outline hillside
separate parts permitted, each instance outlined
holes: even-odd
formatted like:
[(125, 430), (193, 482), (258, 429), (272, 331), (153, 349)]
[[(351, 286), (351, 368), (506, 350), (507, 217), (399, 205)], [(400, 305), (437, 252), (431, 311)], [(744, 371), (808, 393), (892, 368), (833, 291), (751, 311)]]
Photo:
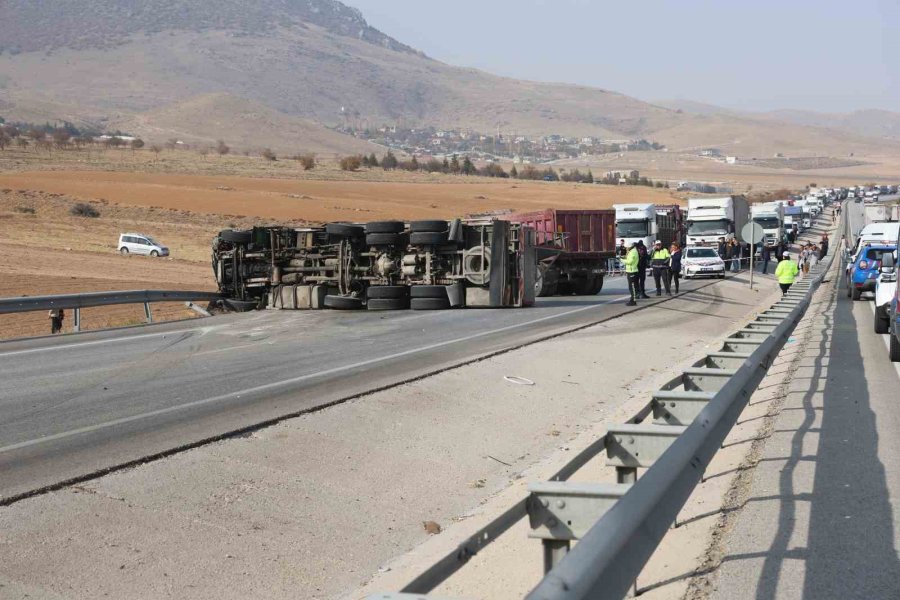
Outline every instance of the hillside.
[(426, 125), (490, 132), (500, 125), (505, 132), (531, 135), (556, 134), (623, 139), (643, 138), (683, 148), (715, 144), (735, 146), (746, 155), (833, 153), (877, 153), (883, 149), (870, 139), (796, 125), (783, 127), (771, 121), (730, 115), (698, 115), (654, 105), (611, 91), (574, 85), (539, 83), (499, 77), (475, 70), (453, 67), (431, 59), (369, 26), (359, 12), (334, 0), (66, 0), (6, 0), (0, 8), (0, 115), (34, 121), (62, 119), (132, 128), (143, 135), (172, 130), (204, 139), (222, 137), (235, 146), (276, 145), (277, 140), (263, 141), (248, 128), (221, 128), (230, 120), (239, 125), (249, 105), (270, 109), (268, 137), (282, 120), (299, 118), (331, 126), (344, 123), (375, 127), (387, 124)]
[(301, 153), (308, 150), (322, 154), (351, 154), (372, 152), (378, 148), (364, 141), (338, 133), (309, 120), (284, 114), (255, 101), (242, 99), (223, 93), (213, 93), (199, 96), (155, 110), (115, 119), (109, 123), (109, 128), (136, 133), (148, 139), (161, 140), (175, 138), (194, 144), (213, 145), (219, 139), (240, 140), (243, 149), (254, 150), (268, 147), (280, 152)]

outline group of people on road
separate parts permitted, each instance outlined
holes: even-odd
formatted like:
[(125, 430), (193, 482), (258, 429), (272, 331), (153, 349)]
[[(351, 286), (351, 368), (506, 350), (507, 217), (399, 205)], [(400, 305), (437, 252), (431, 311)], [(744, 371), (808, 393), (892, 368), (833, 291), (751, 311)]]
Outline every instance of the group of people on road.
[(725, 263), (725, 271), (737, 272), (741, 270), (743, 261), (749, 261), (750, 253), (750, 246), (740, 243), (734, 238), (728, 241), (723, 237), (718, 239), (717, 250), (717, 254)]
[(58, 308), (50, 310), (48, 315), (51, 321), (51, 334), (56, 334), (61, 333), (65, 316), (64, 309)]
[(629, 306), (637, 306), (637, 299), (650, 299), (646, 292), (646, 280), (648, 267), (652, 272), (657, 296), (662, 296), (663, 287), (667, 295), (671, 296), (674, 283), (675, 293), (679, 293), (680, 280), (682, 267), (682, 251), (679, 243), (673, 243), (669, 248), (665, 248), (661, 241), (657, 240), (652, 249), (648, 249), (642, 240), (633, 243), (629, 249), (625, 250), (625, 241), (622, 239), (619, 249), (619, 254), (623, 261), (631, 298), (627, 304)]

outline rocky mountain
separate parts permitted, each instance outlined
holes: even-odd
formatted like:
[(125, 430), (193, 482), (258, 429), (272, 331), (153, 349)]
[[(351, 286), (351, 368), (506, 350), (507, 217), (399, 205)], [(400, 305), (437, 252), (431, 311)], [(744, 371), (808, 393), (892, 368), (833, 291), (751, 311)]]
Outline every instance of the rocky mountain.
[[(575, 85), (540, 83), (504, 78), (435, 61), (370, 26), (358, 11), (335, 0), (4, 0), (0, 8), (0, 116), (31, 121), (63, 119), (104, 125), (128, 123), (134, 132), (148, 137), (161, 130), (179, 129), (201, 138), (220, 137), (222, 130), (196, 110), (197, 105), (223, 118), (234, 108), (233, 121), (244, 125), (248, 106), (265, 107), (269, 124), (301, 119), (293, 125), (308, 132), (312, 122), (328, 126), (351, 123), (364, 126), (420, 125), (534, 135), (556, 134), (624, 139), (644, 138), (679, 147), (714, 145), (747, 155), (766, 156), (776, 152), (795, 154), (822, 152), (823, 139), (831, 152), (865, 152), (871, 148), (872, 139), (733, 115), (702, 115), (651, 104), (611, 91)], [(228, 142), (236, 146), (261, 145), (272, 128), (246, 139), (248, 128), (232, 127)], [(291, 149), (330, 151), (302, 138)]]

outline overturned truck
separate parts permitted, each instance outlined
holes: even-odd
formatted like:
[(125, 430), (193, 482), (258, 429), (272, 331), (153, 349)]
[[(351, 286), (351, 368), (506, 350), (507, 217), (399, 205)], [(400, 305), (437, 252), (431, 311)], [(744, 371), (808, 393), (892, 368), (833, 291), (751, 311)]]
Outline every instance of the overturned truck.
[(334, 223), (315, 228), (257, 227), (250, 230), (224, 230), (213, 240), (212, 265), (218, 285), (228, 307), (235, 310), (272, 309), (404, 310), (436, 310), (466, 307), (522, 307), (534, 304), (535, 255), (533, 229), (504, 221), (428, 221), (383, 221), (360, 224)]

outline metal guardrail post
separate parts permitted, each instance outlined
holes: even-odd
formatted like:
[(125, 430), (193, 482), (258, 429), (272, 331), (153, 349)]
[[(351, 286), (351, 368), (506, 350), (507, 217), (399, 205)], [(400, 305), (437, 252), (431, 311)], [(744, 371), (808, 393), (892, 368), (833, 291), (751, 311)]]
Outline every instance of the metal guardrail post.
[(73, 332), (80, 332), (81, 324), (81, 317), (80, 308), (76, 308), (74, 309)]
[(148, 323), (152, 323), (153, 319), (151, 310), (149, 302), (144, 302), (143, 307), (144, 305), (144, 311), (147, 324)]

